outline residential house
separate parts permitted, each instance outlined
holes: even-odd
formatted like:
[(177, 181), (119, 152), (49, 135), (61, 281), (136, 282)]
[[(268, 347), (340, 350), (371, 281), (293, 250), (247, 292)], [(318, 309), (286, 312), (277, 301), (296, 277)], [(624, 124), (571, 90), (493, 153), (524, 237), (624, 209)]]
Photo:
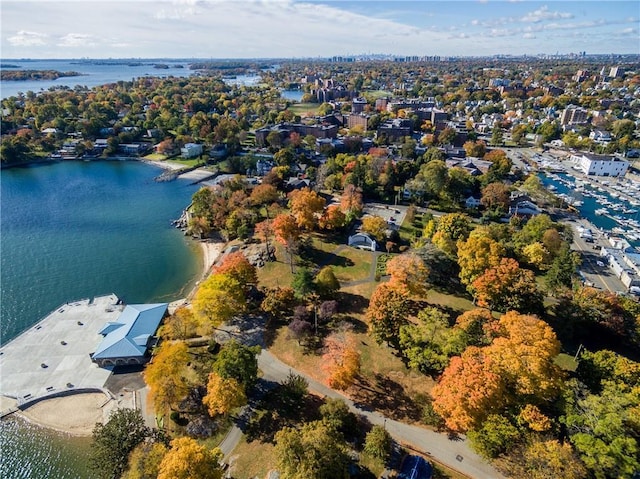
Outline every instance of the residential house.
[(186, 143), (181, 149), (181, 156), (184, 158), (195, 158), (203, 154), (203, 145), (194, 143)]

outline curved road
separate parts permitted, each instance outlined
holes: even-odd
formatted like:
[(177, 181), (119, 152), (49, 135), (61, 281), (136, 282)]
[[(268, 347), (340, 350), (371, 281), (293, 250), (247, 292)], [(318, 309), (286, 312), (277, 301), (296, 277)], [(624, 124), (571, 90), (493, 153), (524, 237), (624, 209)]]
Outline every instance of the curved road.
[[(309, 389), (323, 395), (344, 400), (353, 412), (365, 416), (373, 425), (382, 425), (386, 428), (396, 441), (408, 444), (421, 451), (431, 456), (438, 461), (475, 479), (504, 479), (504, 477), (469, 448), (467, 439), (449, 439), (447, 435), (438, 433), (415, 426), (408, 425), (385, 417), (380, 413), (365, 410), (346, 397), (299, 371), (284, 363), (267, 351), (263, 349), (258, 357), (258, 364), (265, 380), (277, 383), (284, 381), (291, 372), (305, 377), (309, 384)], [(242, 436), (241, 430), (236, 424), (222, 442), (220, 447), (226, 458), (230, 455)], [(244, 408), (238, 422), (245, 422), (249, 413), (248, 408)]]

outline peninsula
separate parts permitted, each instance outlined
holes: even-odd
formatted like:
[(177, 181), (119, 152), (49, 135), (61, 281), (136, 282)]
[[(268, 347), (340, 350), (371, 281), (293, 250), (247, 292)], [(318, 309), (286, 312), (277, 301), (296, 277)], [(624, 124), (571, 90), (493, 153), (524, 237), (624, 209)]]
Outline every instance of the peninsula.
[(40, 80), (49, 80), (67, 77), (81, 76), (81, 73), (73, 71), (62, 72), (54, 70), (4, 70), (0, 72), (0, 81), (17, 81)]

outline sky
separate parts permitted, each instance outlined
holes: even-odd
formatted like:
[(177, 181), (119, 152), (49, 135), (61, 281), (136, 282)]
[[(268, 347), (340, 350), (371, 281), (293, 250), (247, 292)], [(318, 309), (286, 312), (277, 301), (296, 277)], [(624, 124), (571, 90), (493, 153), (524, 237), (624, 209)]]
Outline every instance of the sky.
[(0, 58), (22, 58), (305, 58), (368, 54), (463, 56), (561, 54), (584, 52), (588, 54), (640, 54), (639, 16), (640, 4), (637, 0), (611, 1), (528, 1), (461, 0), (439, 1), (424, 0), (392, 1), (358, 0), (352, 1), (234, 0), (0, 0)]

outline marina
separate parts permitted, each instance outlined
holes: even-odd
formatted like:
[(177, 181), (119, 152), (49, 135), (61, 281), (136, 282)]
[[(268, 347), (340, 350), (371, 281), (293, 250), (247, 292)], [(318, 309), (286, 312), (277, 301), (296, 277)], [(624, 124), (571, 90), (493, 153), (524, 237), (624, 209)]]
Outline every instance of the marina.
[(626, 178), (586, 176), (580, 173), (572, 167), (568, 168), (561, 161), (545, 158), (540, 161), (539, 176), (545, 188), (552, 192), (567, 206), (595, 225), (601, 234), (610, 234), (621, 235), (634, 247), (640, 247), (640, 182)]

